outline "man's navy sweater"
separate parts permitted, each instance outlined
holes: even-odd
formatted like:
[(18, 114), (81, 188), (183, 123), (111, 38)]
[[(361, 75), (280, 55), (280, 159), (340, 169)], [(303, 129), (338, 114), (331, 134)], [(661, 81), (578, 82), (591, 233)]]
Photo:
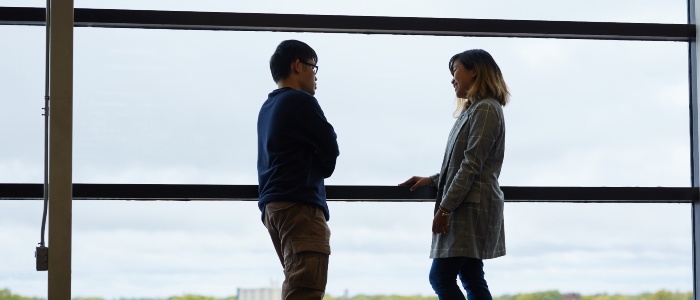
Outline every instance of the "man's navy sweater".
[(339, 154), (336, 134), (331, 124), (327, 121), (317, 99), (308, 93), (290, 88), (280, 88), (269, 94), (259, 113), (257, 125), (258, 139), (258, 158), (257, 163), (259, 187), (259, 200), (258, 205), (263, 215), (266, 203), (281, 201), (310, 203), (321, 207), (327, 220), (329, 220), (329, 211), (327, 206), (324, 179), (330, 177), (335, 169), (336, 159)]

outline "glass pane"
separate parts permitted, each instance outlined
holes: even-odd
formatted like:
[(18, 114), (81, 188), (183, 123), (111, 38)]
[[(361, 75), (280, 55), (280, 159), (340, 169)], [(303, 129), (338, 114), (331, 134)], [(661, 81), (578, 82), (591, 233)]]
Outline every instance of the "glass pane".
[[(505, 257), (487, 262), (495, 286), (502, 287), (506, 293), (555, 289), (563, 293), (579, 293), (589, 295), (602, 293), (631, 295), (663, 290), (678, 292), (692, 292), (692, 258), (691, 209), (689, 204), (577, 204), (507, 203), (506, 208), (506, 242), (510, 244), (509, 253)], [(532, 281), (532, 285), (521, 282), (525, 278)]]
[[(42, 297), (46, 300), (48, 273), (36, 271), (36, 261), (34, 255), (35, 249), (41, 241), (41, 227), (43, 202), (34, 200), (0, 200), (0, 240), (2, 240), (2, 247), (0, 247), (0, 290), (9, 289), (12, 293), (28, 297)], [(46, 245), (48, 245), (48, 229), (45, 238)]]
[[(245, 0), (232, 1), (204, 0), (193, 1), (185, 0), (165, 0), (155, 1), (127, 0), (115, 1), (93, 0), (75, 0), (75, 6), (85, 8), (198, 11), (273, 13), (292, 14), (356, 15), (448, 18), (503, 19), (586, 21), (661, 23), (687, 23), (687, 5), (685, 0), (645, 0), (641, 1), (627, 0), (600, 0), (578, 1), (541, 0), (521, 1), (517, 0), (476, 2), (470, 1), (448, 0), (429, 1), (419, 0), (384, 0), (380, 1), (368, 0), (338, 1), (309, 0), (297, 1), (267, 1)], [(0, 0), (0, 6), (31, 6), (42, 7), (46, 5), (44, 0)]]
[(503, 185), (536, 186), (689, 186), (687, 44), (674, 42), (641, 42), (327, 34), (145, 30), (77, 28), (76, 33), (74, 182), (256, 184), (256, 120), (259, 107), (275, 87), (268, 70), (269, 57), (280, 40), (294, 38), (308, 42), (320, 54), (317, 97), (337, 132), (341, 153), (335, 173), (327, 184), (395, 185), (412, 175), (429, 175), (439, 170), (448, 133), (453, 123), (454, 96), (446, 61), (454, 54), (475, 46), (490, 51), (501, 66), (514, 98), (505, 109), (507, 126), (506, 161), (500, 178)]
[(14, 26), (0, 26), (0, 39), (14, 42), (4, 43), (0, 50), (0, 108), (0, 136), (2, 140), (0, 150), (0, 182), (8, 183), (43, 182), (44, 142), (44, 120), (42, 107), (44, 107), (45, 45), (44, 28), (38, 27)]
[[(75, 201), (73, 233), (73, 297), (102, 297), (106, 299), (165, 298), (186, 293), (221, 297), (234, 296), (238, 288), (261, 288), (279, 285), (283, 278), (279, 262), (263, 225), (255, 202), (173, 202)], [(692, 292), (691, 223), (689, 204), (569, 204), (507, 203), (506, 208), (506, 257), (485, 261), (486, 278), (494, 296), (552, 290), (589, 295), (602, 293), (634, 295), (663, 289), (675, 292)], [(427, 276), (431, 262), (428, 257), (432, 216), (432, 203), (401, 203), (331, 202), (331, 208), (332, 251), (327, 292), (331, 296), (366, 294), (433, 295)], [(38, 241), (41, 201), (0, 201), (0, 232), (8, 246), (0, 247), (1, 262), (0, 281), (14, 293), (27, 296), (46, 297), (46, 274), (34, 271), (33, 247)]]

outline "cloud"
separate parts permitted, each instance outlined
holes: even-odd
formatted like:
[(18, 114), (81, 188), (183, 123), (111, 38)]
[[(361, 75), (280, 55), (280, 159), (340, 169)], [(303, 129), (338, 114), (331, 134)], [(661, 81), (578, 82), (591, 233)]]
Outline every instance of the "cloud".
[[(270, 280), (281, 280), (280, 266), (262, 223), (255, 202), (184, 202), (76, 201), (74, 205), (73, 262), (74, 296), (128, 297), (147, 296), (158, 297), (186, 293), (197, 293), (223, 296), (232, 295), (236, 287), (266, 287)], [(506, 207), (506, 233), (508, 253), (505, 257), (486, 261), (487, 278), (496, 295), (557, 288), (562, 291), (593, 293), (609, 291), (636, 293), (645, 290), (667, 289), (686, 290), (691, 287), (690, 221), (687, 204), (570, 204), (508, 203)], [(381, 293), (432, 294), (426, 278), (431, 263), (428, 257), (432, 203), (389, 203), (331, 202), (332, 249), (329, 294), (340, 295), (346, 288), (352, 293)], [(0, 251), (0, 256), (8, 259), (3, 267), (2, 282), (25, 282), (11, 287), (14, 292), (40, 296), (45, 284), (41, 273), (33, 271), (33, 248), (38, 241), (41, 201), (3, 201), (0, 206), (4, 216), (0, 222), (0, 237), (11, 242)]]

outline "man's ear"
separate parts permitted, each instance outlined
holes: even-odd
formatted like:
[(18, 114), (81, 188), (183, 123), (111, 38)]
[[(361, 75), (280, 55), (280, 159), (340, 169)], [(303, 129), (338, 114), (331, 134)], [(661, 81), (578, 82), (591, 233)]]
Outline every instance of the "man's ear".
[(291, 63), (290, 67), (291, 73), (300, 73), (301, 71), (300, 61), (301, 60), (297, 59)]

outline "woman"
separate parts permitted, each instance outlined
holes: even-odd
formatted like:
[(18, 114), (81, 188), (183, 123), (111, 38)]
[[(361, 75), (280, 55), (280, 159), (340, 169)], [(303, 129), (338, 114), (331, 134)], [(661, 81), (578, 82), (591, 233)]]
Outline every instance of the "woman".
[(432, 286), (440, 300), (465, 299), (456, 282), (458, 274), (470, 300), (492, 299), (484, 275), (482, 260), (499, 257), (505, 255), (504, 228), (503, 220), (504, 198), (498, 180), (504, 157), (505, 126), (502, 106), (506, 105), (510, 96), (499, 67), (488, 52), (475, 48), (455, 55), (448, 61), (458, 105), (454, 115), (458, 116), (449, 136), (440, 173), (429, 177), (414, 176), (400, 185), (411, 186), (411, 191), (421, 186), (432, 185), (437, 186), (438, 190), (432, 227), (433, 236), (430, 256), (433, 260), (429, 278)]

